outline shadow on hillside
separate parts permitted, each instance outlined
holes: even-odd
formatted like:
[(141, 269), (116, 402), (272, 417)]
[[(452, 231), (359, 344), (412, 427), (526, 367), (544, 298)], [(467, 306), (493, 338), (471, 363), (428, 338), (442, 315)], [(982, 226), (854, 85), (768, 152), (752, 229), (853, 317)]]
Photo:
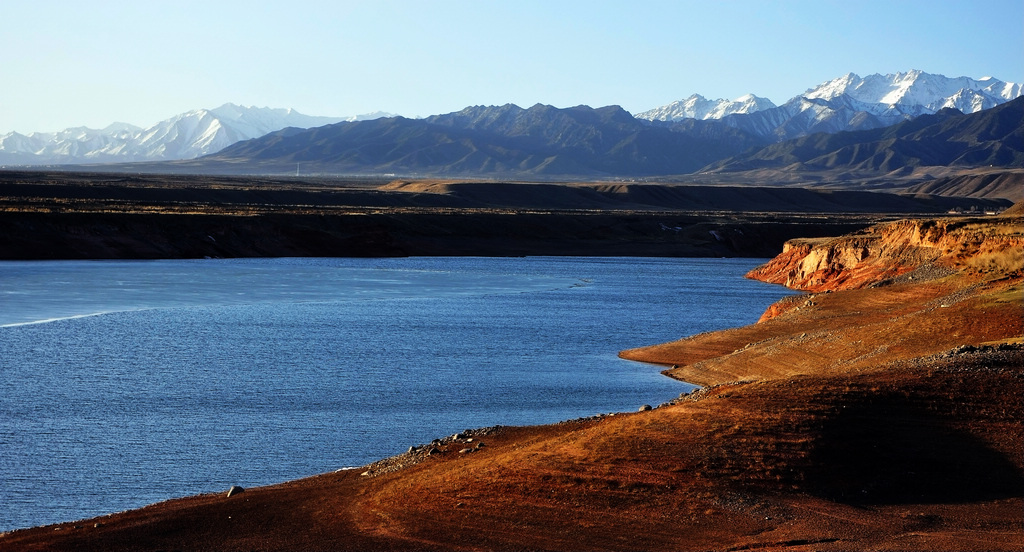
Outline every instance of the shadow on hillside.
[(845, 406), (825, 422), (809, 458), (810, 466), (805, 475), (805, 489), (815, 495), (842, 503), (868, 505), (927, 503), (965, 503), (1012, 497), (1024, 496), (1024, 476), (1013, 463), (975, 436), (950, 426), (949, 418), (927, 410), (902, 395), (883, 395)]

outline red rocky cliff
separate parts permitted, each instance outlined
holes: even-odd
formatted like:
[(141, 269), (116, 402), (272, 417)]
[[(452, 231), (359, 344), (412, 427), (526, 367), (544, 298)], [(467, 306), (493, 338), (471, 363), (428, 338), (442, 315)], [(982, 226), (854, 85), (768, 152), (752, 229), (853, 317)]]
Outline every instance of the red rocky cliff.
[(922, 270), (921, 277), (934, 277), (948, 271), (967, 271), (1006, 273), (1020, 273), (1024, 264), (1024, 224), (1015, 209), (1006, 216), (990, 218), (934, 220), (906, 220), (876, 225), (860, 233), (836, 238), (798, 239), (787, 242), (782, 253), (769, 262), (749, 272), (746, 277), (805, 291), (819, 292), (861, 288), (899, 277), (914, 278), (912, 271)]

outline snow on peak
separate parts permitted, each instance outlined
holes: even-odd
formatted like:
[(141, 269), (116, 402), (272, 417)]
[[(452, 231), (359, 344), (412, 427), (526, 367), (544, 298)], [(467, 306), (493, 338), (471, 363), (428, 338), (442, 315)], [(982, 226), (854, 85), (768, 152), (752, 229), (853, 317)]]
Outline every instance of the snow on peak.
[(976, 80), (968, 77), (950, 78), (916, 69), (888, 74), (874, 74), (863, 78), (851, 72), (813, 87), (777, 107), (769, 101), (749, 94), (733, 100), (708, 100), (698, 94), (671, 104), (640, 113), (637, 118), (661, 121), (673, 121), (687, 118), (700, 119), (720, 119), (730, 125), (764, 137), (779, 140), (805, 135), (810, 133), (873, 128), (894, 124), (907, 119), (936, 112), (947, 107), (970, 113), (990, 108), (1023, 95), (1021, 84), (1007, 83), (991, 77)]
[(114, 122), (102, 129), (102, 132), (112, 134), (128, 132), (129, 133), (134, 133), (142, 130), (141, 128), (128, 123), (118, 122)]
[(739, 113), (750, 113), (776, 107), (770, 100), (750, 94), (744, 95), (734, 100), (727, 100), (723, 99), (709, 100), (699, 94), (694, 94), (687, 98), (674, 102), (665, 106), (640, 113), (635, 116), (642, 119), (665, 121), (673, 121), (691, 118), (700, 120), (715, 119), (720, 119), (728, 115)]
[(735, 113), (749, 113), (773, 108), (777, 106), (767, 98), (759, 97), (753, 94), (747, 94), (733, 100), (731, 110), (721, 115), (723, 116)]
[[(101, 130), (78, 127), (55, 133), (37, 133), (27, 136), (9, 134), (0, 137), (0, 161), (34, 164), (188, 159), (216, 152), (238, 141), (255, 138), (286, 127), (310, 128), (340, 122), (351, 118), (307, 116), (292, 109), (280, 109), (239, 105), (227, 103), (213, 109), (198, 109), (179, 114), (144, 129), (124, 123), (114, 123)], [(377, 118), (374, 116), (358, 116), (362, 118)]]
[(1020, 96), (1020, 86), (988, 77), (978, 80), (967, 77), (950, 78), (914, 69), (910, 71), (891, 74), (875, 74), (862, 78), (852, 73), (822, 84), (805, 92), (803, 98), (833, 100), (841, 96), (845, 96), (862, 103), (878, 106), (877, 112), (896, 105), (903, 110), (917, 111), (922, 109), (933, 112), (945, 105), (953, 98), (966, 92), (973, 92), (989, 98), (983, 104), (989, 107)]
[(347, 122), (373, 120), (381, 118), (390, 118), (398, 116), (392, 113), (380, 111), (374, 111), (374, 112), (358, 115), (346, 117), (343, 120)]

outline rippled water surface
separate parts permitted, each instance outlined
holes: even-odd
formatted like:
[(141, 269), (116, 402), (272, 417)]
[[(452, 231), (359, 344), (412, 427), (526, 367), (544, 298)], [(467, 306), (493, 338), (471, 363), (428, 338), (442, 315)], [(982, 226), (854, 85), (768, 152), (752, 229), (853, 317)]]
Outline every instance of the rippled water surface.
[(366, 463), (470, 427), (545, 423), (665, 402), (691, 387), (660, 375), (659, 368), (617, 359), (618, 350), (752, 322), (786, 290), (741, 278), (759, 259), (529, 258), (410, 258), (406, 259), (308, 259), (80, 262), (0, 262), (0, 530), (76, 519), (132, 508), (178, 496), (272, 483)]

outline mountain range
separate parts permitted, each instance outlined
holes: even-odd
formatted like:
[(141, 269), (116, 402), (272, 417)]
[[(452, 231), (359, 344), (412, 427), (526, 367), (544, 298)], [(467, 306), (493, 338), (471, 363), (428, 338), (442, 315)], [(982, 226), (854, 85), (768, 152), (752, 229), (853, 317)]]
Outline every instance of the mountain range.
[(920, 166), (1005, 167), (1024, 167), (1024, 96), (985, 110), (967, 114), (951, 107), (944, 108), (933, 114), (926, 114), (886, 127), (865, 130), (814, 134), (766, 146), (718, 161), (701, 170), (707, 172), (732, 172), (764, 169), (811, 170), (826, 170), (842, 168), (848, 171), (870, 171), (879, 172), (906, 171)]
[(637, 174), (676, 174), (689, 172), (760, 142), (743, 132), (707, 121), (683, 121), (671, 128), (652, 126), (614, 105), (595, 109), (585, 106), (562, 109), (539, 104), (527, 109), (509, 104), (495, 107), (475, 106), (458, 112), (421, 119), (390, 118), (331, 125), (302, 131), (290, 128), (231, 146), (220, 152), (184, 165), (208, 171), (281, 173), (300, 168), (305, 172), (362, 174), (375, 173), (515, 176)]
[(638, 177), (738, 171), (769, 168), (795, 170), (844, 170), (882, 173), (922, 166), (981, 166), (1024, 167), (1024, 97), (968, 115), (952, 108), (871, 130), (819, 133), (774, 143), (718, 121), (691, 119), (651, 126), (616, 106), (594, 109), (584, 106), (562, 109), (539, 104), (525, 110), (513, 105), (468, 108), (459, 112), (422, 119), (390, 118), (332, 125), (306, 130), (286, 129), (228, 147), (219, 153), (181, 164), (180, 169), (209, 173), (288, 173), (301, 165), (304, 172), (344, 174), (399, 174), (407, 176), (490, 176), (500, 178)]
[(190, 159), (215, 152), (240, 141), (255, 138), (286, 127), (308, 128), (346, 121), (363, 120), (389, 116), (386, 112), (350, 117), (326, 117), (305, 115), (291, 109), (248, 107), (228, 103), (214, 109), (199, 109), (180, 114), (144, 129), (125, 123), (114, 123), (102, 129), (77, 127), (51, 133), (38, 132), (25, 135), (13, 132), (0, 136), (0, 164), (21, 165), (84, 163), (101, 163)]
[[(949, 78), (917, 71), (861, 78), (851, 73), (817, 86), (779, 106), (750, 93), (735, 100), (708, 100), (698, 95), (633, 116), (618, 106), (557, 108), (540, 104), (524, 109), (514, 105), (469, 107), (457, 112), (416, 119), (377, 114), (344, 120), (306, 116), (290, 110), (239, 107), (229, 103), (216, 109), (190, 111), (143, 130), (119, 123), (102, 130), (70, 129), (61, 133), (0, 136), (0, 164), (103, 163), (200, 159), (152, 166), (151, 170), (245, 173), (290, 173), (297, 170), (320, 173), (547, 177), (570, 176), (639, 176), (684, 174), (699, 171), (733, 171), (745, 167), (778, 167), (802, 162), (807, 167), (829, 166), (847, 158), (862, 168), (882, 171), (906, 158), (911, 163), (962, 163), (979, 159), (1015, 164), (1017, 147), (1008, 145), (1002, 153), (993, 153), (995, 146), (974, 147), (969, 155), (951, 153), (958, 148), (943, 146), (938, 149), (950, 155), (890, 155), (887, 161), (879, 161), (886, 147), (906, 148), (909, 141), (930, 139), (926, 135), (902, 135), (888, 146), (881, 144), (895, 135), (856, 134), (827, 139), (818, 136), (849, 131), (863, 132), (903, 125), (896, 133), (928, 123), (916, 119), (934, 115), (944, 120), (961, 114), (987, 111), (1022, 95), (1022, 85), (989, 78)], [(855, 140), (869, 140), (873, 145), (860, 147), (857, 155), (836, 154), (829, 163), (818, 159), (834, 146), (848, 152)]]
[(915, 70), (907, 72), (883, 75), (877, 74), (863, 78), (851, 73), (816, 86), (778, 106), (766, 99), (749, 94), (732, 101), (722, 99), (710, 101), (698, 95), (655, 109), (639, 113), (636, 117), (654, 121), (676, 121), (687, 118), (714, 119), (772, 141), (782, 141), (819, 132), (833, 133), (848, 130), (864, 130), (884, 127), (947, 108), (953, 108), (965, 113), (972, 113), (993, 107), (1022, 95), (1022, 85), (987, 77), (975, 80), (967, 77), (951, 78)]

